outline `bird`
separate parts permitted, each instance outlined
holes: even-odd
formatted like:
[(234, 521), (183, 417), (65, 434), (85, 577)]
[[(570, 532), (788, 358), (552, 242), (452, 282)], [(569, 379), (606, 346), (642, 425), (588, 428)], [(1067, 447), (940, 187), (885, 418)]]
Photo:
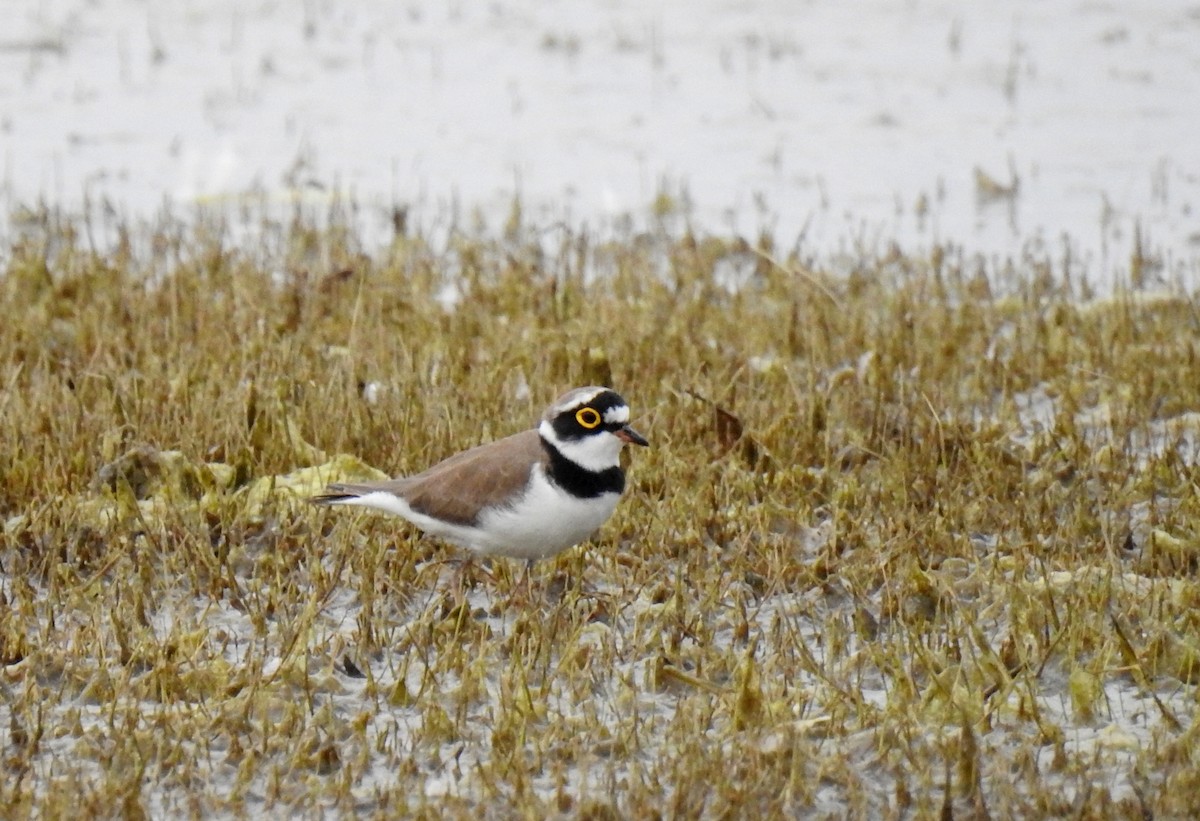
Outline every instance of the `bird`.
[(624, 444), (649, 446), (648, 440), (629, 425), (630, 407), (617, 392), (602, 386), (586, 386), (567, 391), (547, 408), (534, 428), (456, 454), (415, 475), (377, 482), (331, 484), (310, 500), (319, 505), (360, 505), (400, 516), (424, 532), (481, 557), (502, 556), (526, 561), (526, 575), (532, 563), (555, 555), (587, 539), (610, 518), (626, 485), (619, 458)]

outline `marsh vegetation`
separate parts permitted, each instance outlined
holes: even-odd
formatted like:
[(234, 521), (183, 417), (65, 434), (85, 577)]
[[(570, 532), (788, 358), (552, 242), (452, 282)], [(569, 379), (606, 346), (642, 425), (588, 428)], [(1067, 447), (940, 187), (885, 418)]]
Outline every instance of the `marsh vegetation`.
[[(943, 812), (1012, 816), (1185, 817), (1200, 811), (1197, 741), (1200, 394), (1200, 301), (1183, 287), (1095, 296), (1039, 258), (993, 268), (951, 253), (865, 257), (837, 272), (773, 244), (666, 229), (618, 237), (511, 223), (504, 232), (455, 233), (442, 243), (401, 231), (386, 248), (364, 250), (351, 226), (305, 219), (270, 227), (252, 253), (216, 221), (129, 228), (115, 245), (97, 251), (85, 227), (48, 211), (20, 215), (0, 272), (0, 688), (1, 802), (10, 816), (152, 816), (681, 817), (772, 814), (927, 818)], [(447, 585), (456, 553), (390, 517), (324, 512), (304, 500), (327, 480), (412, 472), (467, 446), (523, 429), (564, 388), (595, 382), (619, 388), (654, 447), (633, 454), (628, 495), (595, 540), (535, 567), (531, 601), (510, 602), (521, 567), (503, 561), (475, 566), (462, 606)]]

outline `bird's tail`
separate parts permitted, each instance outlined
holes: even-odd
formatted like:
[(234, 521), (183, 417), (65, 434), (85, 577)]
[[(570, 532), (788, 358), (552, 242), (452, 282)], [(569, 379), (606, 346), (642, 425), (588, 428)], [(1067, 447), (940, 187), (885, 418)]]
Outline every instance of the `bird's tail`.
[(324, 491), (309, 498), (310, 503), (321, 505), (338, 504), (352, 502), (361, 497), (364, 491), (350, 485), (332, 484), (326, 487)]

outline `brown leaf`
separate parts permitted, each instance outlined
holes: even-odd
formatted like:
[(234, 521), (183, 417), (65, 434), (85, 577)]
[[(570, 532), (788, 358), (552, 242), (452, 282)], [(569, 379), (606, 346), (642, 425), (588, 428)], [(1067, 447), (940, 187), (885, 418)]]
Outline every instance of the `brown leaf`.
[(744, 428), (740, 418), (731, 412), (714, 403), (715, 425), (718, 442), (725, 451), (731, 450), (742, 437)]

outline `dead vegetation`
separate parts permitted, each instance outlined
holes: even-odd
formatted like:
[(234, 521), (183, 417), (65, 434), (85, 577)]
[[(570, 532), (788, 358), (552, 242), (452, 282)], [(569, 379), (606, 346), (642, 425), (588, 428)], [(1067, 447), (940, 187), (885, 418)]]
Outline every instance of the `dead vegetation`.
[[(1195, 715), (1200, 676), (1197, 457), (1200, 452), (1200, 313), (1195, 292), (1085, 299), (1032, 260), (1002, 274), (948, 255), (863, 259), (837, 277), (769, 246), (671, 232), (612, 238), (511, 227), (504, 238), (458, 235), (437, 247), (414, 235), (365, 254), (351, 229), (296, 220), (252, 253), (215, 224), (157, 226), (96, 253), (78, 225), (43, 212), (28, 215), (0, 259), (0, 520), (0, 732), (6, 771), (0, 802), (13, 817), (278, 815), (675, 817), (753, 815), (1185, 817), (1200, 811)], [(619, 388), (654, 447), (634, 454), (629, 495), (595, 541), (537, 567), (533, 603), (506, 605), (520, 568), (501, 562), (474, 570), (468, 606), (456, 607), (446, 587), (448, 550), (387, 517), (327, 514), (302, 502), (317, 485), (340, 476), (414, 471), (454, 451), (523, 428), (565, 387), (596, 382)]]

